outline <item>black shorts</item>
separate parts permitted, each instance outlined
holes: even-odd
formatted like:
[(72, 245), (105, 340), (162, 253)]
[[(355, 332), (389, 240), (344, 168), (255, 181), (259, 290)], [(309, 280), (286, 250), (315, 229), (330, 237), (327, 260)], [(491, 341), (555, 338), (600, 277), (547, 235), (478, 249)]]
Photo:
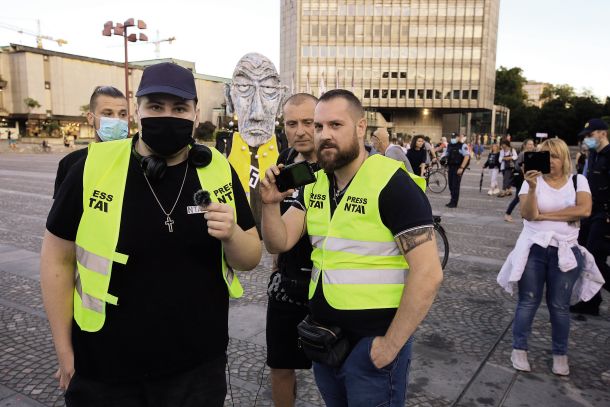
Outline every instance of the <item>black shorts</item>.
[(272, 368), (279, 369), (310, 369), (312, 365), (311, 361), (306, 357), (302, 349), (298, 348), (298, 341), (297, 326), (305, 317), (309, 312), (308, 307), (275, 301), (269, 298), (267, 310), (266, 336), (267, 348), (267, 365)]

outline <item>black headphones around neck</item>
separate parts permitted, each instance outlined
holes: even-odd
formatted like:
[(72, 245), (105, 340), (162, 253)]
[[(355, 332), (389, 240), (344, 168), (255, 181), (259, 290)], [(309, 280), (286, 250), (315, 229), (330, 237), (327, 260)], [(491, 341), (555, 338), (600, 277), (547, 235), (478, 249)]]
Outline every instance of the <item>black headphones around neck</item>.
[[(151, 155), (144, 157), (138, 153), (135, 146), (138, 137), (137, 135), (133, 138), (132, 147), (132, 154), (139, 164), (148, 179), (152, 182), (156, 182), (162, 179), (165, 174), (167, 168), (167, 164), (165, 159), (156, 155)], [(212, 161), (212, 152), (208, 146), (194, 143), (191, 143), (188, 155), (188, 161), (196, 168), (206, 167)]]

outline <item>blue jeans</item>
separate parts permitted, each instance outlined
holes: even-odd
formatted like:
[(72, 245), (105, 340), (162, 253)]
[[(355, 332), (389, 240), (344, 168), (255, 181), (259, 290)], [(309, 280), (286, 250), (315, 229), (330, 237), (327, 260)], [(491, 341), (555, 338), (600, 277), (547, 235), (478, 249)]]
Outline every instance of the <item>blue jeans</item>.
[(524, 272), (518, 283), (519, 297), (513, 327), (513, 349), (528, 350), (527, 341), (535, 314), (541, 302), (544, 288), (546, 282), (546, 300), (550, 315), (552, 335), (552, 354), (557, 355), (567, 355), (568, 340), (570, 324), (569, 306), (572, 289), (582, 270), (583, 264), (583, 256), (577, 248), (571, 248), (577, 260), (577, 268), (562, 273), (558, 265), (558, 247), (549, 246), (545, 248), (535, 244), (531, 248)]
[(411, 359), (412, 338), (410, 338), (400, 351), (394, 361), (387, 366), (380, 369), (374, 366), (370, 356), (371, 345), (374, 337), (365, 337), (358, 342), (340, 368), (334, 368), (315, 362), (313, 363), (314, 373), (317, 385), (327, 407), (404, 407), (406, 399), (408, 376)]

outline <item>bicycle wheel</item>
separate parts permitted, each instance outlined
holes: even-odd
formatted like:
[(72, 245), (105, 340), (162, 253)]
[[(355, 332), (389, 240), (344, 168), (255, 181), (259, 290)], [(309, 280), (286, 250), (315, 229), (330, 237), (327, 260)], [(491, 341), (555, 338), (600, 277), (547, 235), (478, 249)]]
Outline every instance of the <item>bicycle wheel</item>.
[(435, 223), (434, 226), (437, 248), (439, 255), (439, 259), (441, 263), (442, 269), (444, 269), (447, 263), (449, 256), (449, 243), (444, 229), (439, 223)]
[(428, 188), (431, 192), (436, 193), (442, 193), (446, 189), (447, 185), (447, 179), (444, 173), (438, 170), (436, 170), (431, 172), (428, 178)]

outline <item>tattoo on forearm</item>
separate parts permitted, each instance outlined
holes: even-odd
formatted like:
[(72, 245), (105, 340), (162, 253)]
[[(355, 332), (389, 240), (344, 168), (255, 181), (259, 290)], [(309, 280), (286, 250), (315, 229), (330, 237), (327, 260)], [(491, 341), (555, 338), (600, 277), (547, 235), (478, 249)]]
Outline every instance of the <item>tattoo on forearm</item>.
[(415, 229), (411, 231), (406, 232), (396, 237), (396, 240), (401, 251), (405, 255), (410, 251), (416, 247), (424, 243), (432, 240), (433, 236), (434, 228), (432, 226), (428, 227)]

